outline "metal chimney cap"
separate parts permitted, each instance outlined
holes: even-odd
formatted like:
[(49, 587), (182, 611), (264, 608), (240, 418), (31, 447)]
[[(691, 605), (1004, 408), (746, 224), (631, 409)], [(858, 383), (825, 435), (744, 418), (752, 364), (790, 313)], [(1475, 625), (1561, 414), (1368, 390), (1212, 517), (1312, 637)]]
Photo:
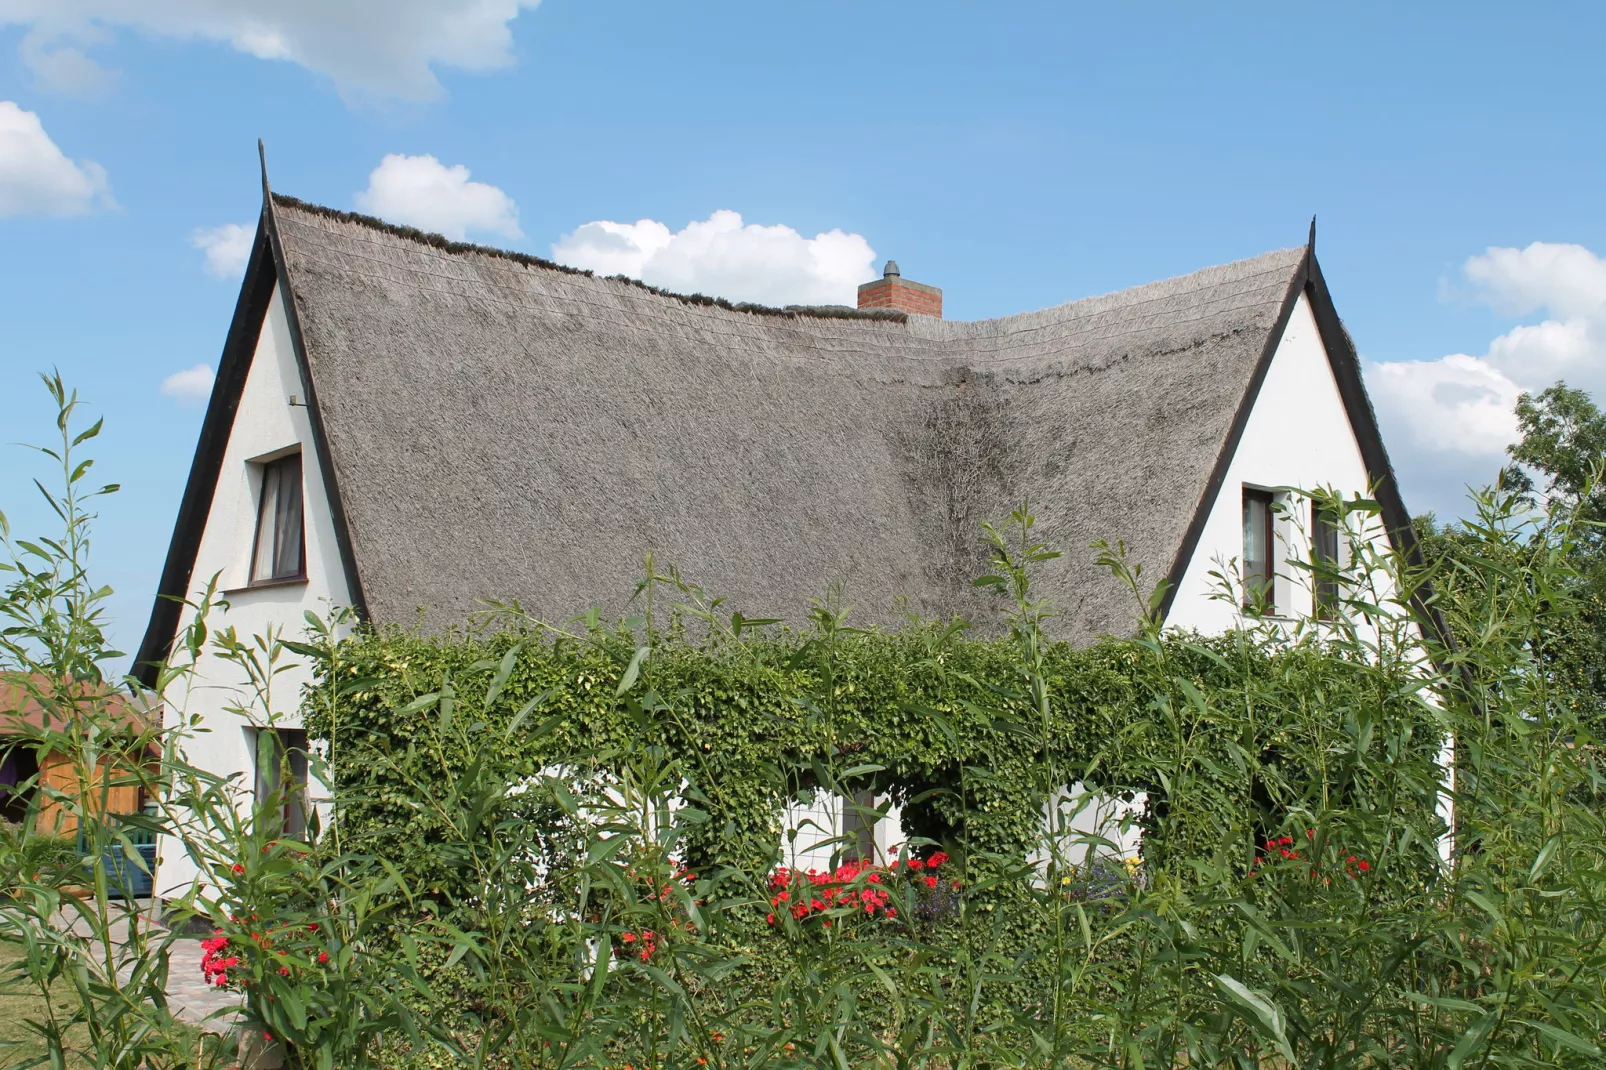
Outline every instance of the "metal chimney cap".
[(898, 265), (895, 260), (887, 260), (884, 270), (884, 277), (901, 277)]

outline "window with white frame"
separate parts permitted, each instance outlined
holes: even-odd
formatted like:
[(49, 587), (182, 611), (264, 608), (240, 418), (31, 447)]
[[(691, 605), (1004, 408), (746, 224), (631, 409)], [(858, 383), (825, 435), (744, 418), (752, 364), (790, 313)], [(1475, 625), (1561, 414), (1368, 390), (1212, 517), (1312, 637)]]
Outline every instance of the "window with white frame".
[(253, 585), (305, 579), (305, 545), (302, 482), (302, 458), (298, 452), (260, 464), (261, 485), (249, 580)]
[(873, 792), (865, 791), (849, 796), (819, 790), (807, 792), (787, 803), (782, 816), (782, 865), (798, 870), (830, 870), (835, 862), (862, 860), (883, 862), (896, 856), (903, 840), (900, 808), (888, 800), (878, 800)]

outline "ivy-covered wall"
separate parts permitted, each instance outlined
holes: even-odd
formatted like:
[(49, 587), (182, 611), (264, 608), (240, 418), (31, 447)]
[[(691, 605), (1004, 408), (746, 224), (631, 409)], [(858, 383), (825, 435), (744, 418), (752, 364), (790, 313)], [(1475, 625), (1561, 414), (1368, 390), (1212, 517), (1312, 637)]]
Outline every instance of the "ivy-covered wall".
[[(361, 635), (340, 645), (337, 661), (324, 664), (321, 692), (309, 696), (305, 722), (314, 737), (330, 741), (330, 768), (341, 788), (343, 827), (386, 843), (393, 859), (444, 892), (451, 875), (430, 861), (438, 818), (419, 805), (417, 785), (459, 775), (472, 763), (498, 770), (508, 785), (578, 759), (606, 768), (645, 748), (657, 748), (679, 765), (688, 803), (708, 816), (689, 833), (687, 852), (691, 864), (732, 863), (751, 869), (774, 863), (781, 843), (781, 811), (788, 798), (825, 780), (899, 803), (908, 835), (933, 841), (955, 857), (1024, 856), (1041, 835), (1048, 768), (1061, 787), (1079, 779), (1131, 788), (1159, 787), (1122, 778), (1120, 741), (1141, 748), (1150, 699), (1136, 669), (1153, 652), (1136, 641), (1107, 641), (1080, 649), (1061, 644), (1046, 647), (1047, 722), (1032, 705), (1014, 642), (971, 639), (933, 625), (897, 635), (841, 631), (824, 635), (792, 633), (707, 646), (664, 640), (643, 657), (630, 633), (599, 631), (585, 638), (544, 638), (540, 633), (430, 638), (400, 633)], [(1179, 643), (1169, 656), (1203, 687), (1232, 675), (1204, 648)], [(449, 694), (449, 731), (434, 695)], [(1097, 753), (1103, 763), (1089, 773), (1087, 762)]]

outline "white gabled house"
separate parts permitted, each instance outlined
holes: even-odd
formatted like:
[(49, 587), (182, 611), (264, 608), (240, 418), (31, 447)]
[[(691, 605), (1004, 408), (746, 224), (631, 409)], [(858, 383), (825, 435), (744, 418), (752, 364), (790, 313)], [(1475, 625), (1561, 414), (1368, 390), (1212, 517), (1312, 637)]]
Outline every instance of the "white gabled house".
[[(1163, 607), (1168, 623), (1215, 633), (1239, 622), (1236, 606), (1213, 597), (1212, 570), (1233, 561), (1288, 619), (1316, 610), (1309, 584), (1283, 563), (1311, 553), (1342, 554), (1346, 535), (1271, 508), (1281, 487), (1327, 487), (1380, 500), (1386, 537), (1408, 547), (1411, 530), (1359, 371), (1310, 244), (1036, 312), (971, 323), (941, 320), (941, 291), (888, 274), (861, 288), (859, 308), (761, 308), (675, 295), (268, 194), (139, 659), (148, 680), (187, 620), (179, 601), (216, 575), (229, 597), (224, 623), (248, 636), (344, 605), (377, 624), (455, 624), (494, 597), (559, 620), (593, 605), (621, 608), (649, 549), (747, 613), (779, 616), (839, 583), (864, 624), (963, 615), (986, 626), (1000, 610), (969, 583), (985, 569), (977, 527), (1030, 500), (1043, 538), (1069, 552), (1040, 571), (1039, 590), (1056, 602), (1059, 637), (1079, 642), (1132, 628), (1130, 597), (1084, 547), (1106, 538), (1173, 585)], [(191, 756), (213, 771), (252, 773), (261, 727), (230, 713), (228, 666), (208, 664), (190, 702), (207, 728)], [(297, 750), (296, 692), (304, 677), (290, 672), (276, 682), (281, 744)], [(169, 858), (161, 883), (171, 888), (191, 875)], [(841, 825), (827, 806), (815, 818)]]

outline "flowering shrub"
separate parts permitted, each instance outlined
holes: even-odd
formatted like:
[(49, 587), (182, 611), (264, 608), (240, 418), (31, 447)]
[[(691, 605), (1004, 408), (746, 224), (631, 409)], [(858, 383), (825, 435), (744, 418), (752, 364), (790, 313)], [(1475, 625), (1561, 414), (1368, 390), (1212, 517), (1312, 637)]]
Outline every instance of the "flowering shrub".
[(696, 929), (681, 898), (681, 889), (694, 886), (698, 876), (683, 865), (674, 862), (666, 882), (641, 871), (653, 868), (645, 865), (639, 869), (633, 866), (627, 869), (627, 877), (640, 888), (639, 898), (643, 903), (659, 905), (657, 913), (668, 927), (669, 932), (643, 927), (630, 927), (619, 934), (614, 945), (615, 957), (624, 960), (634, 960), (644, 963), (650, 962), (662, 947), (667, 946), (671, 934), (695, 934)]
[[(1256, 854), (1255, 862), (1249, 873), (1251, 877), (1273, 870), (1307, 873), (1310, 878), (1323, 880), (1327, 885), (1331, 883), (1331, 870), (1324, 871), (1321, 859), (1315, 857), (1314, 841), (1316, 834), (1314, 829), (1307, 829), (1306, 837), (1311, 843), (1312, 858), (1297, 848), (1294, 837), (1285, 836), (1264, 840), (1264, 850)], [(1357, 854), (1341, 850), (1336, 853), (1343, 856), (1339, 861), (1346, 876), (1353, 880), (1360, 879), (1371, 871), (1371, 863)]]
[[(283, 926), (266, 928), (259, 932), (252, 925), (245, 928), (246, 940), (235, 946), (222, 929), (215, 930), (212, 938), (202, 941), (201, 972), (208, 985), (235, 991), (246, 991), (251, 977), (259, 971), (290, 978), (293, 964), (299, 967), (326, 967), (330, 960), (329, 952), (318, 942), (319, 924), (311, 921), (304, 926), (308, 939), (300, 940), (301, 930)], [(242, 966), (242, 950), (251, 961)], [(231, 921), (238, 923), (239, 919), (231, 915)]]
[(948, 854), (938, 851), (926, 859), (910, 858), (881, 866), (861, 861), (844, 862), (833, 871), (778, 869), (770, 876), (771, 909), (766, 920), (772, 927), (781, 921), (778, 911), (789, 912), (797, 922), (818, 920), (823, 928), (831, 927), (833, 917), (863, 917), (891, 921), (900, 917), (894, 900), (910, 898), (899, 893), (909, 890), (920, 914), (930, 919), (951, 913), (951, 898), (961, 887), (960, 881), (940, 875), (939, 870), (949, 862)]
[(654, 930), (644, 929), (637, 931), (627, 931), (621, 934), (619, 938), (625, 957), (633, 957), (644, 963), (649, 962), (658, 949), (658, 937)]
[(200, 966), (206, 985), (235, 990), (239, 990), (241, 986), (239, 979), (230, 977), (227, 972), (240, 964), (239, 955), (226, 954), (229, 947), (229, 939), (218, 930), (214, 937), (201, 942), (202, 955)]

